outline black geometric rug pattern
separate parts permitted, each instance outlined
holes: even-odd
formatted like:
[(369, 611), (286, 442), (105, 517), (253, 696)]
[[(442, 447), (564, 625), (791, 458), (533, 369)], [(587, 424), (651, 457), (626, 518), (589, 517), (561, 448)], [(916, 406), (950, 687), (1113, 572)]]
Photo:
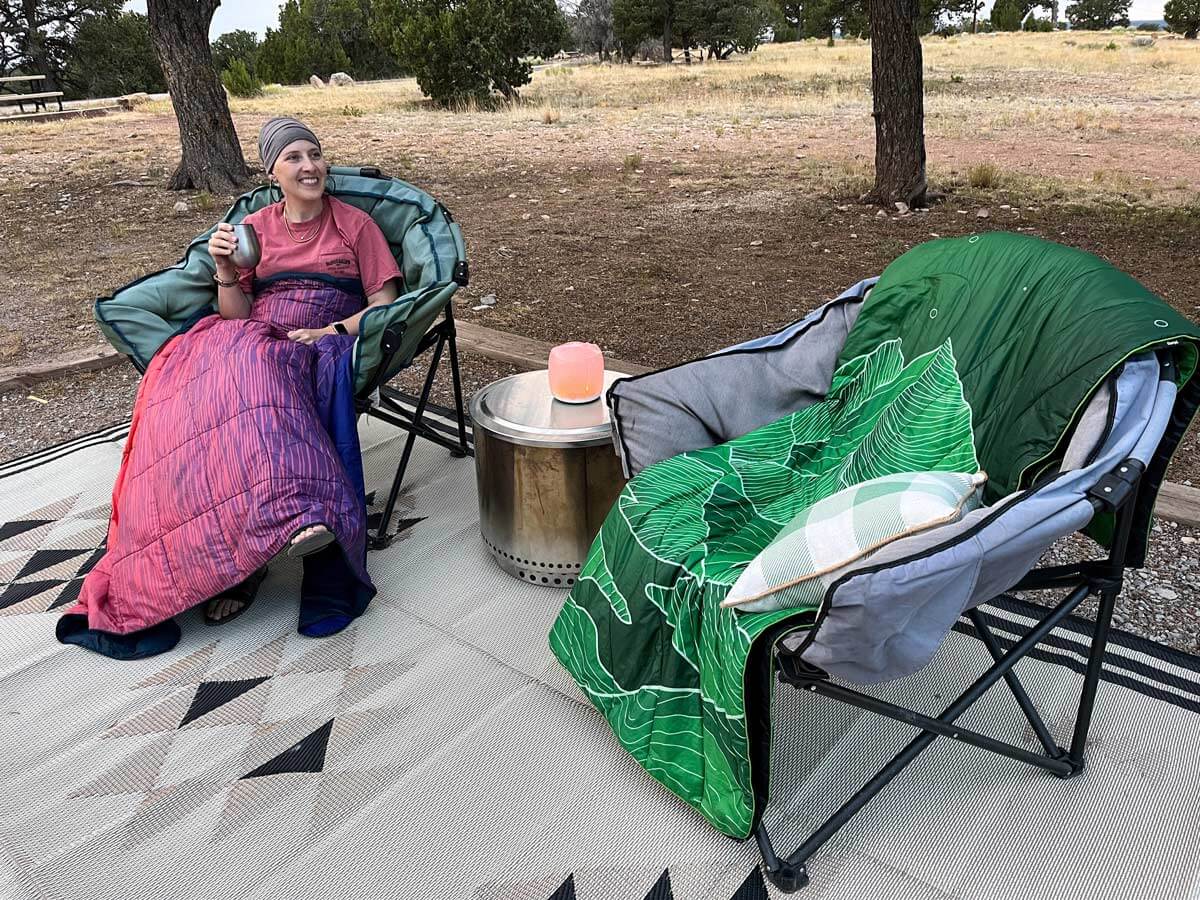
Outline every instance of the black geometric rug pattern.
[(49, 611), (70, 605), (77, 600), (84, 576), (92, 569), (103, 555), (109, 514), (109, 506), (76, 509), (77, 496), (54, 503), (21, 517), (0, 523), (0, 616)]

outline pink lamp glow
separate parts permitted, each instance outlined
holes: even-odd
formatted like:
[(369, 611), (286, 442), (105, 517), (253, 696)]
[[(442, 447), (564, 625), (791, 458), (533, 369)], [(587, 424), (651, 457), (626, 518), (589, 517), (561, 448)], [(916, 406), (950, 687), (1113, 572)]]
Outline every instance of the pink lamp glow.
[(604, 361), (602, 352), (596, 344), (582, 342), (571, 342), (552, 348), (549, 357), (549, 381), (551, 392), (557, 400), (569, 403), (586, 403), (598, 399), (602, 392), (604, 379)]

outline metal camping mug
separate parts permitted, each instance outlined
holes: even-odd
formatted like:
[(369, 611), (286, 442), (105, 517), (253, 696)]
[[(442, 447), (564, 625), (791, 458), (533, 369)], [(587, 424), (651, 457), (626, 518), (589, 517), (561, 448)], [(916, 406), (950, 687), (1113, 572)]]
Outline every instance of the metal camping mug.
[(236, 247), (230, 257), (231, 262), (240, 269), (253, 269), (261, 259), (261, 247), (253, 225), (240, 223), (233, 225), (234, 234), (237, 241)]

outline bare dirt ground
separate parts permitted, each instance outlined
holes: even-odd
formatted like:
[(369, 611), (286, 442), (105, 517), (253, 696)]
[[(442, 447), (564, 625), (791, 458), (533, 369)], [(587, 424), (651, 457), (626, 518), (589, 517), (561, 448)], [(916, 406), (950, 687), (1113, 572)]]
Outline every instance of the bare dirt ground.
[[(496, 111), (436, 111), (421, 102), (411, 81), (338, 90), (274, 89), (261, 99), (234, 102), (235, 122), (251, 161), (258, 127), (269, 114), (297, 114), (314, 126), (334, 163), (373, 164), (416, 183), (444, 201), (464, 228), (473, 280), (456, 298), (459, 317), (545, 340), (592, 339), (616, 356), (652, 365), (668, 365), (780, 327), (927, 239), (997, 229), (1019, 230), (1090, 250), (1129, 272), (1194, 320), (1200, 320), (1195, 261), (1200, 253), (1200, 45), (1166, 40), (1142, 50), (1120, 35), (1116, 52), (1055, 35), (926, 42), (927, 138), (931, 183), (945, 198), (908, 217), (857, 203), (869, 182), (873, 140), (869, 93), (869, 50), (864, 44), (775, 46), (730, 63), (651, 68), (597, 66), (539, 72), (519, 107)], [(177, 126), (168, 103), (156, 103), (133, 112), (40, 125), (0, 125), (0, 367), (38, 361), (102, 341), (91, 316), (94, 298), (177, 260), (189, 240), (219, 218), (233, 197), (170, 193), (162, 188), (178, 154)], [(127, 418), (137, 384), (133, 368), (124, 366), (0, 396), (0, 444), (5, 459)], [(1143, 634), (1197, 650), (1197, 532), (1159, 526), (1151, 569), (1158, 581), (1126, 592)], [(1170, 479), (1200, 485), (1200, 457), (1194, 428), (1172, 463)], [(469, 391), (507, 370), (467, 354), (463, 363)], [(1189, 612), (1160, 621), (1164, 602), (1183, 604)], [(497, 297), (493, 308), (474, 310), (488, 293)]]

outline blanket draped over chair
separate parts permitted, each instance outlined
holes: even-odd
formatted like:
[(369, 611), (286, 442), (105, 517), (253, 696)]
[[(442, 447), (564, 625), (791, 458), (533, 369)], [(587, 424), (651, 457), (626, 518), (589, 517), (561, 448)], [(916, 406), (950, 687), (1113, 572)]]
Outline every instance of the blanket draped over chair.
[(989, 503), (1055, 469), (1071, 425), (1094, 390), (1129, 357), (1147, 350), (1170, 348), (1179, 385), (1178, 426), (1164, 439), (1165, 457), (1151, 465), (1145, 520), (1169, 456), (1195, 410), (1200, 390), (1195, 378), (1200, 330), (1131, 278), (1089, 254), (1019, 235), (995, 234), (923, 244), (892, 264), (869, 295), (846, 341), (825, 399), (720, 446), (697, 449), (652, 465), (630, 481), (607, 518), (549, 637), (554, 653), (609, 722), (621, 744), (656, 778), (729, 836), (747, 837), (762, 816), (768, 774), (770, 681), (750, 669), (764, 648), (791, 630), (813, 626), (819, 607), (750, 614), (718, 607), (744, 568), (794, 514), (845, 486), (901, 471), (989, 472)]

